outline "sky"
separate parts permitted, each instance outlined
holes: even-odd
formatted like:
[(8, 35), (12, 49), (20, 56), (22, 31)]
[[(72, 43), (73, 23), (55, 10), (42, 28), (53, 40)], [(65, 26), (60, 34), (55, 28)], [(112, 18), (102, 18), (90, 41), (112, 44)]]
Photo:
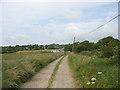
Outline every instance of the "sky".
[(112, 36), (116, 38), (118, 37), (118, 24), (117, 19), (109, 23), (103, 27), (91, 33), (88, 33), (93, 30), (99, 26), (105, 23), (118, 14), (118, 3), (116, 2), (38, 2), (40, 3), (34, 2), (2, 2), (0, 6), (0, 10), (2, 13), (2, 31), (0, 31), (2, 34), (2, 42), (0, 42), (0, 45), (4, 46), (9, 45), (16, 45), (37, 44), (43, 44), (41, 45), (56, 43), (61, 44), (65, 44), (72, 43), (75, 36), (76, 40), (77, 41), (81, 41), (88, 40), (92, 42), (96, 42), (100, 39), (107, 36)]

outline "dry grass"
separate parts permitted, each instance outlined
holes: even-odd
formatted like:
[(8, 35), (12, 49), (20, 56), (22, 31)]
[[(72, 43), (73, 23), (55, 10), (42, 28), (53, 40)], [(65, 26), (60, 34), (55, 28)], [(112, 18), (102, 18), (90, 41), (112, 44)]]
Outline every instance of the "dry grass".
[(3, 63), (3, 88), (13, 87), (12, 88), (18, 87), (23, 83), (29, 80), (35, 73), (39, 71), (46, 66), (51, 62), (55, 60), (62, 55), (64, 54), (62, 53), (46, 53), (30, 52), (28, 53), (26, 52), (22, 53), (18, 53), (4, 54), (2, 55)]
[(51, 52), (53, 50), (26, 50), (22, 51), (19, 51), (15, 53), (21, 53), (26, 52), (24, 53), (33, 52)]

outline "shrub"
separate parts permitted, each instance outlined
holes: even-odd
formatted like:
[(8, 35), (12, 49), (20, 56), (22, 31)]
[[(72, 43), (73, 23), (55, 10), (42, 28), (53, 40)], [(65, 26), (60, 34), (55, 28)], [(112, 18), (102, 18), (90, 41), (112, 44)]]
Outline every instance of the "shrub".
[(84, 51), (85, 47), (84, 46), (80, 44), (81, 45), (76, 45), (74, 48), (74, 52), (77, 53), (82, 52), (80, 51)]
[(103, 57), (109, 58), (109, 57), (113, 56), (113, 48), (109, 46), (108, 46), (104, 45), (106, 46), (101, 46), (102, 56)]

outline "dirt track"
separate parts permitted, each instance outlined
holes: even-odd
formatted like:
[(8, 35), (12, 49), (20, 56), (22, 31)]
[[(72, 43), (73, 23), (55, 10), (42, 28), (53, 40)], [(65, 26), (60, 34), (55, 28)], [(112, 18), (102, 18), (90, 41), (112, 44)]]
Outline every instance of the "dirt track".
[[(54, 80), (53, 81), (51, 88), (75, 88), (75, 82), (71, 74), (70, 69), (68, 65), (68, 56), (65, 56), (62, 61), (57, 72)], [(21, 88), (47, 88), (49, 79), (52, 73), (54, 68), (57, 63), (62, 57), (61, 57), (55, 61), (51, 63), (45, 68), (43, 69), (29, 81), (21, 86)]]
[(68, 65), (68, 56), (66, 56), (61, 63), (58, 70), (55, 78), (52, 85), (52, 88), (75, 88), (75, 81), (72, 76), (70, 70), (69, 66)]

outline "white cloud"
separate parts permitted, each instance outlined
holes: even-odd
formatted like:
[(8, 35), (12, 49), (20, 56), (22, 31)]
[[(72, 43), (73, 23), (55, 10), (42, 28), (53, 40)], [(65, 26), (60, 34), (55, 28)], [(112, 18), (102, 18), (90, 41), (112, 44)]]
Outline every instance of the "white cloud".
[[(52, 26), (50, 25), (43, 26), (39, 26), (35, 25), (36, 26), (31, 26), (29, 27), (29, 24), (27, 28), (30, 28), (32, 30), (28, 33), (23, 33), (26, 35), (19, 34), (12, 36), (15, 37), (10, 39), (13, 40), (22, 40), (18, 42), (22, 43), (26, 43), (27, 42), (29, 44), (35, 43), (44, 44), (49, 43), (47, 44), (54, 43), (72, 43), (73, 39), (74, 35), (75, 36), (77, 41), (81, 41), (85, 40), (96, 41), (99, 39), (104, 37), (107, 36), (111, 35), (112, 36), (117, 37), (118, 32), (116, 31), (118, 31), (117, 24), (116, 22), (109, 23), (109, 24), (96, 31), (92, 33), (87, 33), (94, 29), (98, 26), (102, 24), (102, 22), (88, 22), (86, 23), (82, 22), (78, 22), (80, 23), (75, 23), (59, 24), (52, 24)], [(34, 35), (34, 37), (32, 36), (30, 35)], [(27, 35), (29, 36), (26, 36)]]
[[(100, 6), (107, 3), (90, 3), (92, 4), (86, 3), (78, 3), (80, 4), (74, 3), (68, 4), (68, 5), (64, 3), (57, 4), (55, 3), (11, 3), (13, 4), (8, 3), (4, 3), (3, 12), (3, 27), (4, 25), (3, 32), (3, 45), (7, 45), (24, 44), (36, 44), (34, 43), (42, 44), (61, 43), (72, 43), (73, 41), (73, 37), (75, 36), (77, 41), (81, 41), (87, 39), (91, 41), (95, 41), (105, 36), (111, 35), (115, 37), (117, 37), (117, 24), (118, 23), (114, 22), (108, 24), (104, 27), (93, 33), (89, 34), (87, 33), (96, 28), (104, 22), (110, 19), (110, 17), (108, 17), (105, 19), (103, 18), (93, 19), (88, 22), (83, 21), (75, 22), (71, 20), (80, 20), (84, 17), (84, 13), (85, 14), (83, 10), (87, 8), (91, 8), (95, 7)], [(105, 13), (109, 15), (113, 15), (113, 14), (112, 10), (111, 12), (107, 12)], [(67, 21), (68, 19), (68, 22), (64, 22)], [(59, 21), (62, 20), (61, 22)]]
[[(110, 36), (114, 36), (112, 37), (118, 38), (118, 24), (114, 22), (112, 23), (110, 23), (101, 28), (96, 31), (91, 33), (87, 33), (81, 36), (81, 39), (78, 40), (86, 40), (84, 39), (92, 41), (96, 41), (104, 37)], [(95, 23), (94, 24), (95, 26)]]
[(61, 9), (58, 14), (58, 15), (56, 16), (61, 17), (65, 19), (71, 19), (75, 20), (76, 19), (80, 19), (83, 15), (82, 10), (81, 12), (75, 11), (65, 8), (61, 8)]
[(109, 15), (114, 16), (118, 14), (118, 12), (114, 12), (110, 11), (105, 14)]
[[(49, 43), (47, 44), (54, 43), (72, 43), (73, 39), (74, 35), (78, 41), (86, 40), (86, 39), (91, 41), (95, 41), (103, 37), (110, 35), (116, 37), (117, 37), (117, 23), (113, 22), (115, 23), (110, 23), (110, 24), (105, 26), (97, 31), (96, 31), (90, 34), (86, 32), (88, 32), (93, 29), (94, 29), (94, 26), (98, 25), (98, 23), (100, 24), (101, 22), (89, 22), (87, 23), (76, 23), (66, 24), (56, 25), (48, 26), (40, 27), (38, 26), (28, 27), (32, 30), (28, 33), (23, 33), (26, 35), (20, 34), (18, 34), (13, 36), (9, 36), (9, 37), (5, 39), (5, 42), (11, 42), (11, 44), (31, 44), (35, 43), (44, 44)], [(32, 36), (33, 34), (34, 36), (34, 37)]]
[(0, 0), (3, 2), (118, 2), (120, 0), (88, 0), (90, 1), (86, 0)]
[[(3, 34), (3, 38), (2, 43), (5, 45), (15, 45), (28, 44), (29, 42), (29, 44), (33, 42), (31, 42), (32, 40), (29, 36), (22, 34), (17, 34), (12, 36), (4, 35)], [(30, 39), (31, 39), (31, 40), (30, 41)]]

